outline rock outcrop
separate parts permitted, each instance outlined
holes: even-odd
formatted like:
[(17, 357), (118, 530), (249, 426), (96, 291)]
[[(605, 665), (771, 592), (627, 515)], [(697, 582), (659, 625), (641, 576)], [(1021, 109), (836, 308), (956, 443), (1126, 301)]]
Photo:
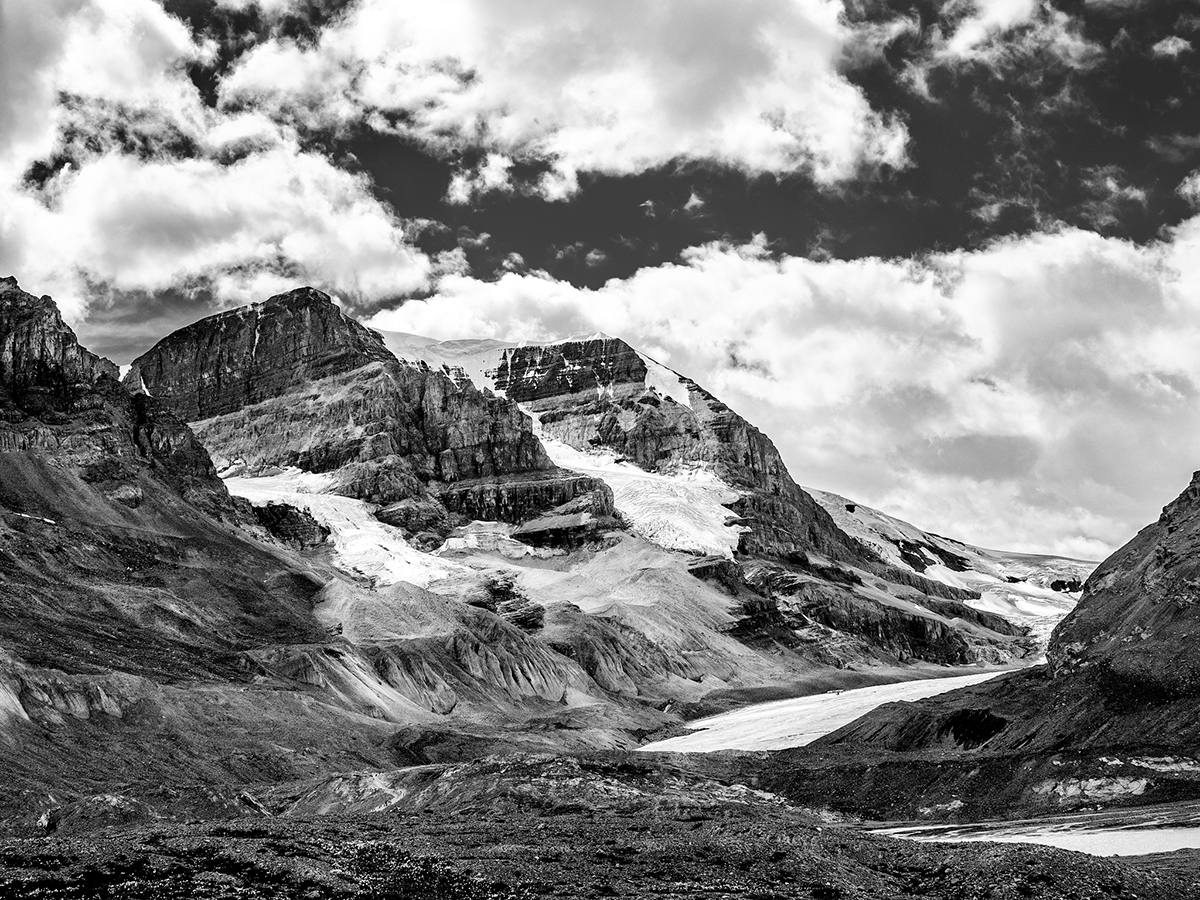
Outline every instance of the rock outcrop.
[(1142, 695), (1169, 698), (1200, 694), (1200, 643), (1194, 639), (1200, 624), (1200, 471), (1181, 495), (1164, 508), (1159, 518), (1103, 562), (1084, 585), (1080, 602), (1055, 630), (1048, 651), (1048, 660), (1056, 677), (1091, 669)]
[(337, 493), (386, 504), (409, 498), (444, 496), (446, 508), (470, 516), (518, 521), (598, 487), (595, 481), (559, 471), (546, 455), (529, 422), (513, 402), (478, 390), (422, 363), (400, 362), (387, 350), (379, 336), (342, 313), (327, 295), (306, 287), (270, 298), (262, 303), (207, 318), (170, 335), (134, 361), (125, 383), (173, 406), (192, 426), (219, 464), (242, 466), (249, 474), (286, 466), (335, 475)]
[(64, 323), (54, 302), (47, 296), (36, 297), (21, 290), (14, 277), (0, 278), (0, 385), (26, 409), (69, 407), (74, 399), (72, 395), (81, 388), (86, 389), (102, 379), (116, 380), (119, 376), (116, 365), (80, 347), (72, 330)]
[(184, 423), (169, 408), (147, 396), (131, 396), (118, 382), (118, 369), (112, 362), (83, 349), (49, 296), (36, 297), (21, 290), (13, 278), (0, 279), (0, 452), (33, 454), (77, 475), (126, 507), (137, 508), (144, 494), (137, 480), (144, 475), (169, 486), (182, 497), (219, 514), (239, 517), (205, 450)]
[(813, 551), (837, 559), (860, 561), (871, 557), (846, 537), (817, 503), (794, 482), (773, 443), (763, 433), (694, 382), (642, 356), (626, 342), (608, 336), (544, 346), (515, 346), (501, 351), (494, 373), (495, 388), (536, 414), (545, 433), (578, 448), (608, 448), (647, 471), (670, 472), (689, 464), (704, 464), (741, 496), (730, 510), (746, 527), (739, 550), (751, 555), (785, 556), (794, 551)]

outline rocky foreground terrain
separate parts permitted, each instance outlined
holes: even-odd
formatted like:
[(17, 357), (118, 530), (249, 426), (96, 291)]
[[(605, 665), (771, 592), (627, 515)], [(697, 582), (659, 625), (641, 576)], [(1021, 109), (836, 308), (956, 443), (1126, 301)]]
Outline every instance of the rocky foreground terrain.
[[(949, 671), (944, 665), (1025, 662), (1040, 649), (1025, 626), (973, 605), (982, 595), (913, 564), (921, 547), (890, 552), (844, 526), (790, 478), (770, 440), (701, 388), (613, 339), (599, 338), (540, 348), (470, 348), (449, 365), (443, 348), (374, 335), (308, 288), (200, 322), (162, 340), (118, 380), (116, 367), (82, 348), (51, 302), (0, 280), (0, 623), (0, 897), (386, 897), (627, 896), (974, 897), (1192, 897), (1190, 876), (1029, 848), (931, 848), (848, 832), (836, 825), (839, 814), (987, 814), (1009, 798), (1085, 799), (1096, 768), (1132, 798), (1187, 795), (1189, 762), (1150, 754), (1185, 751), (1191, 687), (1187, 653), (1193, 494), (1090, 578), (1079, 609), (1055, 634), (1046, 667), (903, 710), (884, 709), (804, 750), (694, 757), (628, 753), (698, 714), (747, 702)], [(1117, 771), (1099, 754), (1137, 747)], [(1161, 675), (1163, 655), (1180, 651), (1183, 667)]]

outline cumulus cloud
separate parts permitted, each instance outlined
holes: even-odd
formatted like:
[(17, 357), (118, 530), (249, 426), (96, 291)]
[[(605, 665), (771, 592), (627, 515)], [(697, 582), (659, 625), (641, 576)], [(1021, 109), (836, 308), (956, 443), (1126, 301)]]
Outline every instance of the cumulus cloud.
[[(189, 63), (206, 61), (213, 51), (153, 0), (56, 0), (35, 4), (0, 1), (0, 270), (17, 274), (30, 289), (53, 294), (70, 317), (82, 316), (90, 300), (111, 291), (205, 290), (220, 302), (244, 302), (302, 279), (362, 303), (400, 296), (425, 286), (433, 264), (410, 245), (407, 225), (376, 199), (366, 178), (341, 170), (322, 155), (302, 150), (292, 130), (253, 110), (226, 112), (207, 108), (184, 70)], [(27, 177), (34, 162), (48, 168), (33, 182)]]
[(902, 123), (873, 112), (861, 91), (839, 74), (838, 66), (851, 35), (834, 0), (752, 0), (734, 5), (718, 0), (670, 0), (649, 4), (634, 0), (599, 5), (583, 0), (454, 0), (434, 6), (365, 0), (308, 47), (283, 38), (262, 43), (244, 57), (222, 82), (221, 97), (226, 107), (255, 106), (306, 129), (338, 129), (359, 121), (414, 138), (445, 153), (471, 146), (489, 154), (483, 167), (464, 173), (451, 188), (452, 200), (507, 185), (508, 169), (496, 161), (520, 159), (546, 162), (551, 169), (530, 187), (554, 199), (570, 195), (581, 172), (631, 174), (682, 159), (707, 159), (754, 172), (805, 172), (827, 186), (856, 175), (865, 167), (906, 165), (906, 135)]
[(775, 438), (797, 479), (897, 513), (927, 527), (982, 544), (1098, 556), (1127, 539), (1187, 483), (1200, 437), (1200, 363), (1195, 356), (1200, 298), (1200, 220), (1192, 220), (1167, 242), (1147, 248), (1077, 230), (999, 242), (981, 251), (939, 255), (920, 262), (772, 260), (761, 242), (738, 246), (714, 244), (690, 250), (678, 264), (650, 269), (597, 290), (577, 289), (540, 274), (508, 275), (493, 283), (448, 277), (435, 296), (375, 316), (373, 326), (446, 338), (472, 336), (542, 341), (597, 330), (619, 335), (708, 387)]
[(1178, 56), (1193, 49), (1191, 42), (1177, 35), (1172, 35), (1155, 43), (1151, 49), (1153, 54), (1157, 56), (1174, 57)]
[(1098, 64), (1105, 49), (1084, 35), (1081, 21), (1043, 0), (956, 0), (943, 6), (940, 22), (932, 29), (928, 45), (921, 58), (909, 64), (905, 76), (911, 88), (929, 98), (929, 79), (931, 71), (938, 68), (977, 64), (1030, 79), (1039, 77), (1042, 66), (1029, 66), (1030, 58), (1047, 59), (1070, 69), (1085, 70)]

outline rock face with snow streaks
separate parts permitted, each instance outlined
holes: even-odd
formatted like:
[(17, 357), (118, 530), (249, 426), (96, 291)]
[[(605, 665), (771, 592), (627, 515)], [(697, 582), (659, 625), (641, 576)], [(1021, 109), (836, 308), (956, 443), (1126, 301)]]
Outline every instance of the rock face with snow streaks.
[[(740, 587), (742, 605), (768, 604), (773, 613), (748, 615), (735, 632), (745, 642), (796, 644), (797, 636), (824, 628), (845, 638), (841, 659), (868, 658), (881, 652), (901, 660), (920, 659), (957, 663), (980, 660), (1003, 661), (1030, 651), (1022, 627), (961, 605), (979, 594), (963, 587), (931, 581), (911, 569), (893, 565), (839, 527), (824, 508), (794, 482), (770, 439), (706, 390), (618, 339), (597, 335), (550, 344), (508, 344), (486, 340), (434, 341), (414, 335), (383, 333), (386, 344), (399, 357), (427, 363), (461, 383), (473, 382), (515, 401), (533, 417), (550, 457), (561, 466), (595, 476), (613, 488), (615, 512), (634, 534), (668, 550), (725, 559), (736, 567), (780, 573), (780, 579), (755, 577)], [(594, 539), (586, 523), (565, 515), (526, 525), (514, 537), (533, 543)]]
[[(793, 481), (771, 439), (697, 384), (647, 357), (620, 339), (599, 335), (550, 345), (486, 346), (487, 359), (471, 367), (483, 370), (493, 388), (535, 414), (545, 435), (582, 451), (606, 449), (649, 472), (670, 473), (689, 467), (702, 466), (740, 495), (729, 504), (729, 517), (745, 526), (740, 549), (747, 554), (780, 556), (808, 550), (846, 561), (877, 561), (838, 529), (825, 511)], [(463, 361), (448, 357), (449, 371), (466, 371)], [(430, 350), (416, 355), (433, 358)]]
[(165, 338), (134, 362), (125, 383), (173, 405), (188, 420), (221, 466), (237, 465), (250, 473), (290, 466), (313, 472), (337, 472), (337, 493), (382, 503), (439, 494), (449, 486), (470, 482), (469, 501), (460, 488), (446, 496), (449, 509), (517, 521), (597, 487), (592, 480), (557, 471), (534, 435), (529, 422), (511, 401), (485, 394), (423, 364), (398, 361), (377, 335), (343, 314), (326, 294), (304, 287), (259, 304), (204, 319)]

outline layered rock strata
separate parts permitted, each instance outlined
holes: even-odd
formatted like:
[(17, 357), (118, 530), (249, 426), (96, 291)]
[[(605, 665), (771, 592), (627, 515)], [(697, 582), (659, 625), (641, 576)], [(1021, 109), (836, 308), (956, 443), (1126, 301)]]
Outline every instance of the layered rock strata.
[(287, 466), (334, 475), (337, 493), (386, 504), (409, 498), (444, 496), (447, 508), (465, 515), (518, 521), (598, 487), (595, 481), (559, 471), (545, 454), (528, 421), (512, 401), (484, 393), (422, 363), (402, 363), (387, 350), (379, 336), (343, 314), (326, 294), (307, 287), (271, 298), (265, 302), (205, 319), (170, 335), (134, 361), (125, 383), (177, 408), (220, 464), (242, 466), (250, 474)]

